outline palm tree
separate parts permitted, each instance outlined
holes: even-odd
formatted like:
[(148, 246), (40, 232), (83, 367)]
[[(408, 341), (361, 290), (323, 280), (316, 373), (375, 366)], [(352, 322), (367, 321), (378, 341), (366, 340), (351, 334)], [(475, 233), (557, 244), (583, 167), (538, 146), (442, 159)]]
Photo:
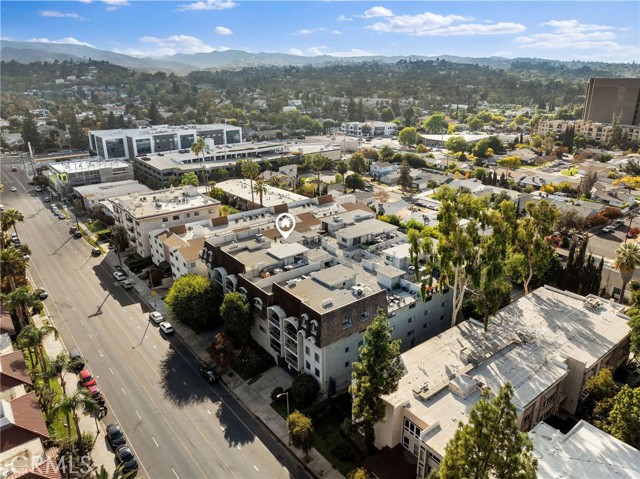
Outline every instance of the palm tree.
[(255, 204), (254, 197), (254, 187), (253, 182), (260, 172), (260, 167), (257, 162), (252, 160), (247, 159), (241, 161), (241, 172), (243, 176), (250, 179), (250, 186), (252, 198), (252, 203)]
[(254, 186), (253, 187), (253, 191), (259, 195), (260, 208), (264, 207), (263, 206), (263, 195), (267, 193), (268, 189), (265, 181), (261, 178), (257, 179)]
[(111, 476), (109, 474), (102, 464), (99, 470), (95, 470), (95, 479), (129, 479), (135, 477), (137, 471), (131, 471), (127, 473), (123, 473), (124, 464), (119, 464), (116, 468)]
[(82, 435), (79, 424), (80, 414), (85, 413), (94, 414), (98, 414), (100, 410), (100, 406), (91, 396), (87, 389), (81, 388), (69, 395), (63, 395), (59, 403), (54, 410), (54, 413), (62, 412), (68, 417), (71, 415), (74, 421), (77, 437), (76, 442), (82, 456), (84, 453), (84, 446), (82, 440)]
[(0, 250), (0, 275), (3, 277), (9, 277), (24, 276), (27, 261), (24, 257), (24, 254), (22, 250), (12, 245), (8, 247)]
[(317, 175), (317, 196), (320, 196), (321, 191), (320, 184), (320, 174), (323, 169), (327, 166), (328, 162), (328, 158), (321, 154), (316, 153), (314, 154), (310, 154), (305, 156), (305, 165), (312, 169), (316, 171)]
[[(59, 337), (58, 331), (55, 327), (46, 325), (39, 328), (33, 325), (29, 324), (18, 334), (17, 339), (19, 347), (28, 349), (30, 356), (32, 359), (32, 364), (36, 365), (41, 364), (44, 369), (42, 349), (42, 340), (49, 334), (53, 333), (56, 339)], [(33, 361), (35, 355), (35, 364)]]
[(635, 243), (623, 243), (616, 249), (616, 257), (613, 263), (613, 268), (618, 270), (620, 272), (622, 279), (622, 286), (619, 299), (619, 303), (623, 303), (625, 290), (628, 283), (632, 278), (635, 271), (640, 265), (640, 246)]
[(0, 299), (7, 307), (10, 311), (16, 313), (22, 326), (26, 326), (29, 322), (29, 318), (28, 309), (34, 306), (39, 300), (33, 292), (31, 292), (27, 286), (22, 286), (15, 289), (8, 294), (0, 293)]
[(336, 167), (336, 171), (341, 175), (343, 180), (342, 182), (344, 187), (345, 180), (345, 176), (349, 169), (347, 164), (344, 160), (340, 160), (337, 164)]
[(2, 231), (6, 231), (12, 227), (13, 227), (17, 236), (16, 222), (24, 222), (24, 215), (19, 211), (13, 208), (9, 208), (1, 213), (0, 220), (2, 224)]
[(66, 352), (61, 352), (50, 362), (47, 374), (47, 378), (52, 377), (57, 377), (60, 382), (61, 387), (64, 395), (66, 393), (66, 384), (65, 377), (66, 373), (72, 371), (73, 367), (73, 364), (70, 359)]
[(202, 153), (203, 162), (202, 167), (203, 165), (203, 182), (206, 186), (208, 182), (205, 176), (206, 169), (204, 163), (205, 140), (200, 136), (191, 146), (191, 150), (196, 156), (198, 159)]

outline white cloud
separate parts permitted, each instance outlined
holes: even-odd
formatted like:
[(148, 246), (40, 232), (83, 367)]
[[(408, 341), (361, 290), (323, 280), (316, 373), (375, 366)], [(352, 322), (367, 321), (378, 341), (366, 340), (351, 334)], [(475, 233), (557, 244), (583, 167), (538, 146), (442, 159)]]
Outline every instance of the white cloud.
[(364, 18), (392, 17), (394, 12), (384, 7), (380, 6), (376, 6), (368, 10), (366, 10), (362, 16)]
[(206, 0), (188, 4), (182, 5), (178, 7), (177, 11), (191, 11), (214, 10), (222, 10), (232, 8), (238, 5), (231, 0)]
[(342, 35), (342, 32), (338, 30), (334, 30), (331, 32), (335, 35)]
[(105, 11), (111, 12), (116, 10), (120, 7), (130, 6), (128, 0), (100, 0), (104, 3), (108, 5), (105, 9)]
[(69, 18), (81, 20), (83, 19), (81, 16), (73, 12), (69, 13), (60, 12), (55, 10), (44, 10), (46, 11), (41, 11), (40, 10), (39, 15), (44, 17), (63, 18)]
[(161, 38), (150, 36), (141, 37), (139, 40), (144, 43), (151, 43), (157, 45), (157, 50), (145, 54), (155, 56), (168, 55), (172, 55), (176, 53), (207, 53), (219, 50), (206, 44), (201, 40), (195, 37), (186, 35), (174, 35), (166, 38)]
[(289, 50), (289, 53), (296, 55), (303, 56), (316, 56), (327, 55), (337, 57), (368, 56), (373, 56), (376, 54), (371, 52), (358, 49), (352, 49), (348, 51), (328, 51), (328, 47), (320, 45), (320, 46), (310, 47), (304, 50), (293, 48)]
[(95, 48), (92, 44), (85, 42), (80, 41), (72, 37), (66, 37), (61, 39), (55, 40), (51, 40), (47, 38), (33, 38), (27, 41), (32, 42), (46, 43), (55, 44), (68, 44), (85, 46)]
[(327, 30), (326, 28), (320, 27), (319, 28), (303, 29), (297, 30), (299, 31), (294, 32), (294, 35), (308, 35), (321, 32), (326, 32)]
[(342, 22), (349, 22), (353, 21), (353, 19), (341, 14), (337, 19), (337, 21)]
[(510, 22), (501, 22), (495, 23), (484, 21), (480, 23), (462, 23), (474, 21), (474, 18), (457, 15), (443, 15), (426, 12), (418, 15), (402, 15), (390, 17), (366, 27), (375, 31), (387, 33), (403, 33), (416, 36), (465, 36), (510, 34), (524, 32), (527, 28), (522, 24)]
[[(624, 45), (619, 43), (616, 28), (604, 25), (584, 24), (577, 20), (551, 20), (540, 25), (544, 27), (551, 27), (551, 31), (517, 37), (515, 41), (522, 48), (532, 49), (533, 48), (554, 50), (563, 49), (569, 49), (575, 58), (608, 61), (631, 61), (640, 57), (640, 47), (636, 45)], [(589, 51), (590, 53), (581, 53), (577, 51)]]
[(227, 28), (222, 26), (219, 26), (214, 29), (214, 32), (219, 35), (232, 35), (233, 33), (231, 30)]

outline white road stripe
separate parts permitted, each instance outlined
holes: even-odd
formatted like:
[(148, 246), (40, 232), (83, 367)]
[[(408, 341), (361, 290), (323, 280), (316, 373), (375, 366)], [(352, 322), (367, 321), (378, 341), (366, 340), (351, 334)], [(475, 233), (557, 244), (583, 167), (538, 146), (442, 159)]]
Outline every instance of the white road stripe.
[(258, 467), (254, 465), (254, 469), (257, 471), (259, 471), (259, 468)]
[(184, 380), (183, 383), (183, 385), (187, 386), (187, 384)]
[(142, 419), (138, 411), (137, 410), (135, 411), (137, 415), (139, 418), (140, 419)]
[(153, 347), (154, 349), (158, 349), (157, 348), (154, 344)]
[(178, 479), (180, 479), (178, 475), (174, 469), (173, 466), (171, 469), (176, 477)]
[(207, 412), (210, 416), (211, 415), (211, 411), (209, 410), (207, 410)]
[(121, 389), (125, 395), (127, 395), (126, 390), (125, 392), (124, 388), (121, 387)]
[(156, 446), (159, 448), (159, 445), (153, 436), (152, 435), (152, 439)]
[(236, 446), (238, 450), (241, 450), (241, 447), (242, 446), (238, 445)]
[(109, 370), (113, 376), (114, 372), (109, 366)]

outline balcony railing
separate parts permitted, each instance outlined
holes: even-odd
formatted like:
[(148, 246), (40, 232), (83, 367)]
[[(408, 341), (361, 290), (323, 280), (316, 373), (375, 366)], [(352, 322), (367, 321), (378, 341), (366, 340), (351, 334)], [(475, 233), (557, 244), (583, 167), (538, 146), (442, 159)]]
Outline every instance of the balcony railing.
[(272, 339), (270, 342), (270, 345), (271, 349), (279, 355), (281, 354), (281, 346), (279, 341), (276, 341)]
[(296, 333), (291, 331), (289, 328), (285, 328), (285, 335), (289, 338), (297, 342), (297, 340)]
[(270, 337), (278, 341), (279, 343), (280, 339), (280, 331), (275, 328), (269, 328), (269, 331)]
[(297, 355), (295, 355), (289, 352), (288, 351), (285, 355), (286, 362), (290, 364), (293, 368), (297, 370), (298, 368), (298, 360)]
[(287, 338), (285, 338), (285, 347), (297, 356), (297, 350), (298, 346), (297, 342), (291, 340)]
[(280, 321), (278, 317), (277, 316), (269, 315), (268, 319), (270, 324), (280, 329)]

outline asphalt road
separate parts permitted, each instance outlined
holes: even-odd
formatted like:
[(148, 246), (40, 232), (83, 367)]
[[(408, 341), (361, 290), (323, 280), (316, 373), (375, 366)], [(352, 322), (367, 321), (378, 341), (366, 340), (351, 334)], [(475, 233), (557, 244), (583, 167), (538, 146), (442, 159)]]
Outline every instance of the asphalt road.
[[(17, 225), (19, 236), (32, 250), (29, 272), (37, 286), (46, 288), (50, 295), (45, 303), (65, 345), (70, 349), (77, 347), (85, 358), (107, 400), (109, 414), (104, 422), (117, 422), (123, 427), (128, 440), (141, 464), (138, 477), (182, 479), (201, 478), (263, 478), (309, 477), (281, 444), (219, 384), (209, 385), (200, 377), (196, 360), (177, 337), (162, 337), (157, 327), (147, 321), (148, 308), (140, 304), (138, 297), (119, 287), (103, 257), (91, 258), (89, 244), (82, 240), (73, 239), (68, 231), (72, 221), (55, 218), (49, 207), (27, 182), (22, 165), (12, 173), (11, 160), (2, 164), (3, 202), (5, 208), (15, 207), (25, 215), (25, 221)], [(19, 192), (10, 192), (11, 185), (17, 187)], [(106, 440), (101, 434), (97, 441)], [(96, 315), (99, 304), (102, 312)]]

